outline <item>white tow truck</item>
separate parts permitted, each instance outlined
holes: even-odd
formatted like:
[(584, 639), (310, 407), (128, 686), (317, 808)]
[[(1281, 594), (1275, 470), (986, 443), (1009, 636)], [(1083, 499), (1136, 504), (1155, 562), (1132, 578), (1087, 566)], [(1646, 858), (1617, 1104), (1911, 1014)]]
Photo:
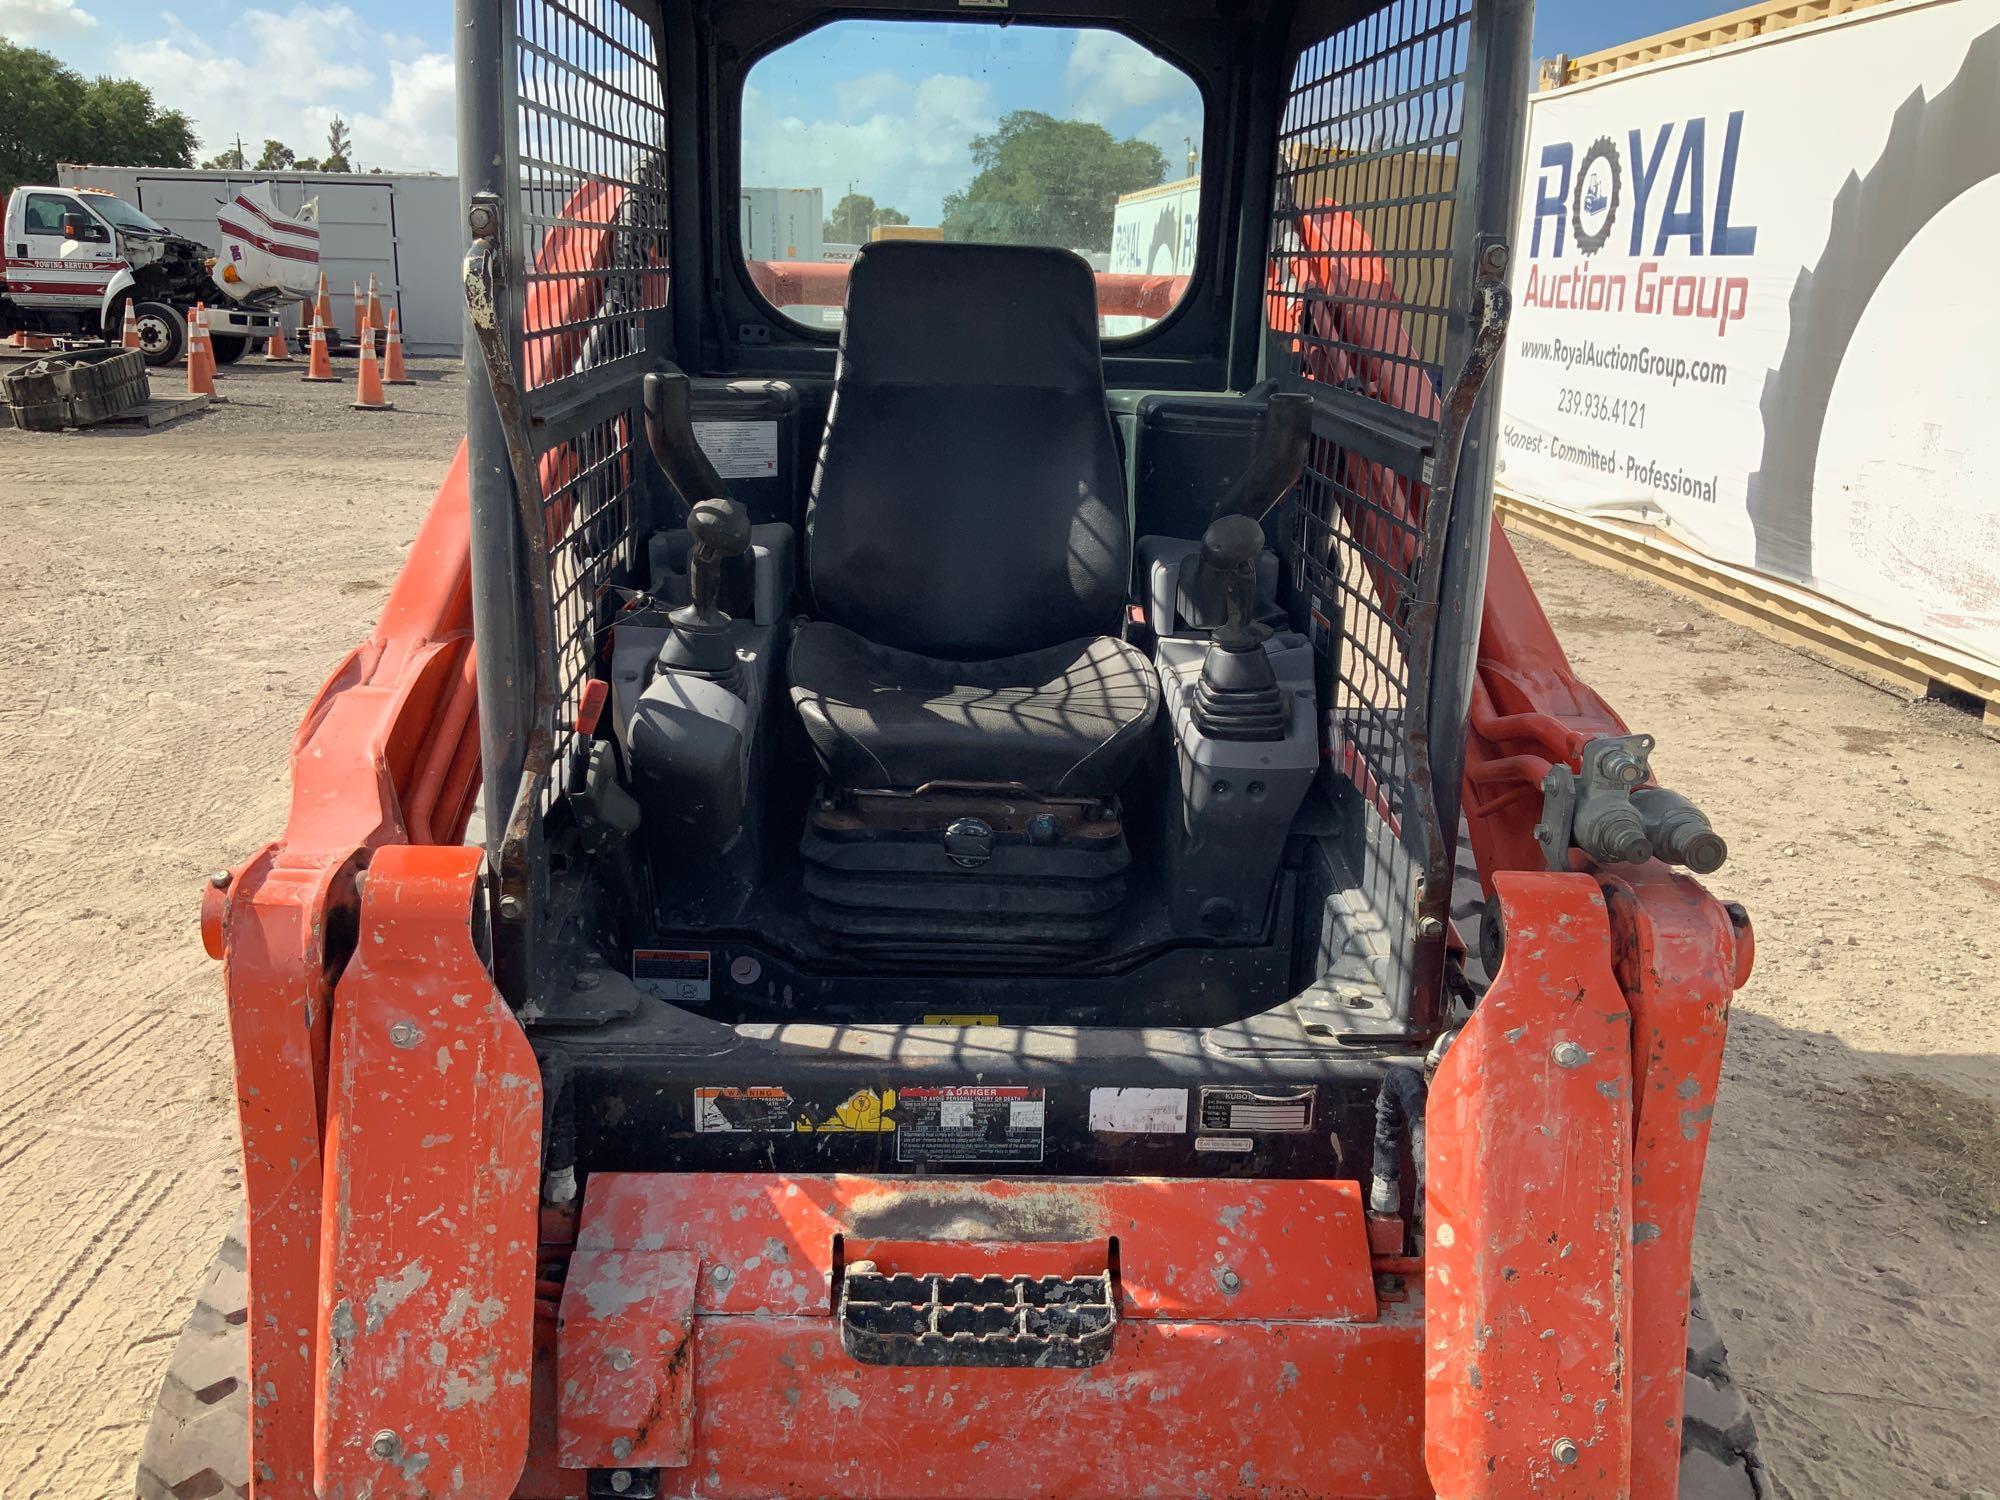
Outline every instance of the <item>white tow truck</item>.
[(0, 337), (18, 332), (58, 338), (118, 340), (128, 304), (137, 315), (141, 347), (148, 365), (167, 365), (178, 359), (186, 347), (186, 319), (196, 303), (205, 303), (215, 358), (222, 365), (240, 358), (252, 341), (269, 338), (284, 304), (308, 296), (318, 263), (317, 230), (310, 217), (287, 216), (272, 205), (267, 186), (251, 187), (221, 206), (217, 221), (224, 253), (219, 257), (106, 191), (33, 184), (16, 188), (7, 201), (4, 223), (4, 276), (0, 276)]

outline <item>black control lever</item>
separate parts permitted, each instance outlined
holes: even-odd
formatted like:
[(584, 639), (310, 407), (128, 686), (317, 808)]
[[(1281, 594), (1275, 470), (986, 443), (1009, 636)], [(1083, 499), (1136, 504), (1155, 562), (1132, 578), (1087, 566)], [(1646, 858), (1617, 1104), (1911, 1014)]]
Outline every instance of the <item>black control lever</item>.
[(690, 604), (671, 613), (670, 620), (678, 628), (715, 631), (730, 623), (730, 617), (719, 608), (724, 561), (744, 555), (751, 547), (752, 533), (749, 515), (739, 503), (723, 496), (701, 500), (690, 509), (687, 526), (694, 540), (689, 559)]
[(688, 558), (690, 602), (668, 614), (671, 632), (661, 649), (658, 663), (662, 669), (698, 677), (739, 692), (741, 682), (732, 617), (720, 607), (724, 565), (748, 553), (752, 540), (750, 516), (739, 503), (724, 496), (702, 499), (691, 507), (687, 524), (694, 541)]
[[(1202, 550), (1182, 561), (1177, 592), (1177, 612), (1186, 625), (1202, 629), (1247, 625), (1255, 606), (1255, 560), (1263, 545), (1262, 520), (1298, 482), (1304, 470), (1311, 433), (1311, 398), (1301, 393), (1280, 393), (1270, 396), (1247, 468), (1231, 487), (1204, 536)], [(1232, 605), (1241, 602), (1241, 618), (1232, 613)]]
[(667, 364), (643, 377), (642, 397), (646, 438), (654, 460), (681, 503), (684, 522), (703, 501), (728, 494), (726, 485), (696, 440), (691, 419), (692, 386), (688, 376), (676, 367)]
[(1261, 521), (1299, 481), (1304, 471), (1311, 434), (1311, 398), (1303, 393), (1276, 393), (1269, 397), (1250, 462), (1217, 511), (1218, 517), (1242, 515)]
[(1237, 646), (1253, 635), (1260, 641), (1264, 632), (1257, 632), (1252, 624), (1256, 601), (1256, 561), (1264, 546), (1265, 536), (1257, 519), (1246, 514), (1237, 513), (1222, 515), (1205, 530), (1197, 562), (1201, 573), (1218, 582), (1223, 619), (1215, 637)]

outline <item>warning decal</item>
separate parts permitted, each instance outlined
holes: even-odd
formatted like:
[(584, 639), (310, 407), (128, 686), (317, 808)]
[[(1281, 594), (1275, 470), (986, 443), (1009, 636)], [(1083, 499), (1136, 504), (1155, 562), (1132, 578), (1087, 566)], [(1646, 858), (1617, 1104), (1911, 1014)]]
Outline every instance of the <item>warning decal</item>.
[(793, 1128), (800, 1133), (889, 1133), (898, 1129), (894, 1114), (898, 1101), (897, 1091), (889, 1089), (880, 1091), (864, 1088), (855, 1091), (829, 1112), (822, 1106), (805, 1105)]
[(789, 1133), (793, 1132), (792, 1097), (785, 1089), (777, 1087), (717, 1087), (699, 1087), (694, 1090), (695, 1129), (699, 1133)]
[(708, 420), (691, 423), (696, 442), (722, 478), (773, 478), (778, 472), (778, 425), (777, 421)]
[(1200, 1130), (1207, 1131), (1274, 1133), (1307, 1131), (1312, 1125), (1316, 1087), (1308, 1085), (1299, 1088), (1270, 1091), (1208, 1086), (1200, 1090)]
[(633, 979), (635, 986), (643, 992), (663, 1000), (681, 1002), (707, 1002), (711, 994), (711, 956), (709, 950), (635, 949), (633, 955)]
[(919, 1087), (898, 1090), (898, 1161), (904, 1163), (1002, 1162), (1041, 1162), (1044, 1154), (1045, 1092), (1044, 1088), (977, 1086)]

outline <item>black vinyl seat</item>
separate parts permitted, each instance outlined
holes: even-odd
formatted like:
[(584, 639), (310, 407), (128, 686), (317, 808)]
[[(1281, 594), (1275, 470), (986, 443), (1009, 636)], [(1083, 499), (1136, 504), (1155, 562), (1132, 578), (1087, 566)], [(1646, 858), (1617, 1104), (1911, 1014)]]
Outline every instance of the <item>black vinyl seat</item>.
[(890, 241), (864, 247), (851, 273), (833, 401), (808, 514), (806, 552), (815, 617), (797, 627), (790, 654), (791, 695), (830, 779), (842, 788), (913, 788), (929, 781), (1016, 781), (1041, 794), (1110, 796), (1130, 774), (1160, 703), (1156, 673), (1144, 655), (1117, 638), (1132, 563), (1122, 475), (1105, 400), (1093, 274), (1078, 256), (1052, 249)]
[(1109, 796), (1126, 780), (1157, 708), (1159, 687), (1152, 666), (1140, 653), (1110, 637), (1087, 638), (1024, 654), (977, 662), (943, 661), (881, 646), (839, 626), (817, 622), (801, 629), (792, 650), (793, 697), (822, 762), (837, 785), (910, 789), (927, 781), (1016, 781), (1048, 795)]

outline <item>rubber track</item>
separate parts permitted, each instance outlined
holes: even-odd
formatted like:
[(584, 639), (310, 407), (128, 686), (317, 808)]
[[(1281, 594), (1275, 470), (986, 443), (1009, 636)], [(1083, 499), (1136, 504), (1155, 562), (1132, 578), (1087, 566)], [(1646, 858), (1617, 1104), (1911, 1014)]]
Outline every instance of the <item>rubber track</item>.
[(1752, 1412), (1727, 1366), (1725, 1345), (1696, 1288), (1692, 1292), (1687, 1331), (1688, 1349), (1679, 1500), (1776, 1500), (1777, 1492), (1761, 1461)]
[(138, 1500), (247, 1500), (249, 1493), (247, 1295), (244, 1242), (240, 1228), (226, 1238), (212, 1263), (195, 1308), (176, 1343), (141, 1452), (136, 1480)]
[[(195, 1309), (175, 1347), (140, 1457), (136, 1493), (140, 1500), (248, 1500), (247, 1289), (241, 1231), (231, 1233), (218, 1251)], [(1762, 1465), (1751, 1411), (1727, 1368), (1725, 1346), (1696, 1289), (1690, 1307), (1680, 1500), (1776, 1500), (1776, 1491)]]

